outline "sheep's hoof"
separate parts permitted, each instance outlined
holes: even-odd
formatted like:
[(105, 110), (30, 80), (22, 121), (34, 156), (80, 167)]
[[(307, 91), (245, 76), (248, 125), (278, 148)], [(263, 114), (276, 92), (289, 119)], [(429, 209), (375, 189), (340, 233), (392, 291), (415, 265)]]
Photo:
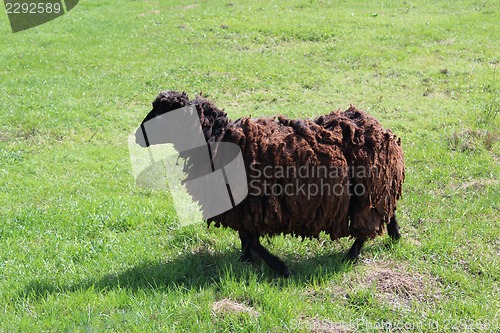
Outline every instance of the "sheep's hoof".
[(241, 262), (250, 263), (252, 262), (252, 256), (250, 255), (245, 255), (243, 252), (239, 258)]
[(398, 241), (401, 237), (401, 235), (399, 231), (399, 228), (396, 224), (395, 226), (391, 223), (387, 225), (388, 229), (388, 234), (393, 241)]
[(387, 226), (388, 235), (390, 236), (392, 240), (396, 241), (400, 239), (401, 237), (401, 235), (399, 231), (399, 226), (395, 216), (391, 218), (390, 222)]
[(354, 264), (358, 262), (359, 258), (359, 256), (354, 256), (349, 253), (343, 258), (343, 262), (345, 263), (349, 263)]
[(401, 236), (399, 233), (395, 235), (390, 235), (391, 240), (394, 241), (399, 241), (401, 237)]
[[(399, 231), (399, 228), (395, 228), (397, 229), (391, 231), (390, 228), (388, 233), (392, 241), (398, 241), (401, 237), (401, 235)], [(388, 228), (390, 225), (389, 223)]]
[(361, 250), (362, 247), (365, 241), (364, 239), (356, 239), (348, 253), (345, 260), (349, 262), (353, 262), (353, 263), (357, 261), (359, 257)]
[(285, 267), (279, 270), (280, 273), (283, 277), (288, 278), (292, 275), (289, 270), (287, 266), (285, 264)]
[(291, 276), (290, 270), (289, 269), (287, 265), (282, 261), (278, 259), (274, 266), (275, 270), (284, 277), (287, 278)]

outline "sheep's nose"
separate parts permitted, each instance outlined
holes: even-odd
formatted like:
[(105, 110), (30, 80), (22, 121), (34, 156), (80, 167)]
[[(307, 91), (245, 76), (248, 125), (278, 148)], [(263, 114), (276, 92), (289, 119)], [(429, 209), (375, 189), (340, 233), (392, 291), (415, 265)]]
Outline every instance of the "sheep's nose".
[(145, 129), (143, 124), (141, 124), (141, 125), (136, 131), (135, 137), (136, 139), (136, 143), (142, 147), (149, 147), (149, 144)]

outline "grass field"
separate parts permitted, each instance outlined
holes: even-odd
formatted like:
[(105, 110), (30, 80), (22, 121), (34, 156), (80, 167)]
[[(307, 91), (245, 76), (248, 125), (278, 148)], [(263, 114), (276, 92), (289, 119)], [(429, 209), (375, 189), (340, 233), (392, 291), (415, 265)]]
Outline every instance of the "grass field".
[[(82, 0), (72, 11), (56, 20), (13, 35), (4, 9), (0, 13), (0, 332), (376, 332), (380, 331), (451, 332), (498, 332), (500, 325), (500, 95), (500, 4), (496, 1), (298, 1), (138, 1)], [(335, 242), (276, 237), (265, 246), (288, 262), (294, 276), (283, 280), (260, 262), (251, 265), (239, 262), (239, 239), (234, 231), (207, 227), (203, 222), (180, 228), (168, 193), (136, 187), (128, 156), (127, 137), (147, 113), (156, 94), (163, 89), (183, 90), (192, 95), (201, 92), (226, 110), (231, 117), (285, 114), (290, 117), (313, 117), (352, 104), (369, 112), (402, 137), (406, 163), (406, 180), (398, 211), (403, 237), (397, 245), (382, 237), (366, 243), (360, 263), (351, 266), (340, 261), (353, 240)]]

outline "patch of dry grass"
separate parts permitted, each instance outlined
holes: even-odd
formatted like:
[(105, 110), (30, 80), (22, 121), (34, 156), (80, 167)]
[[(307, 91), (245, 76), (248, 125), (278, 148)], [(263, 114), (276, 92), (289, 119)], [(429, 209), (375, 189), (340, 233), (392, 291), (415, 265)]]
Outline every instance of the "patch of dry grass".
[(242, 303), (237, 302), (230, 299), (225, 298), (215, 302), (212, 307), (212, 310), (215, 315), (236, 314), (244, 313), (254, 317), (258, 317), (260, 315), (259, 312), (254, 309), (253, 308)]

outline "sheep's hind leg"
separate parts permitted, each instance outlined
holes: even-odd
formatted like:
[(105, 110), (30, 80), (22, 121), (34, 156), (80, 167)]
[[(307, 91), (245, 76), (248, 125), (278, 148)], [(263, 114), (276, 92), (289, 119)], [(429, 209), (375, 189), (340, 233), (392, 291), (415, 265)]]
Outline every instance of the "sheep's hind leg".
[(250, 241), (251, 249), (259, 254), (262, 258), (270, 267), (278, 272), (285, 277), (289, 277), (291, 274), (287, 266), (281, 259), (276, 256), (272, 254), (260, 244), (259, 237), (252, 237)]
[(389, 235), (393, 240), (397, 240), (401, 238), (401, 235), (399, 231), (399, 227), (398, 223), (396, 219), (396, 215), (395, 215), (390, 219), (390, 223), (387, 226), (387, 230)]
[(353, 244), (347, 255), (346, 259), (349, 261), (356, 261), (358, 258), (362, 248), (365, 241), (365, 239), (357, 238)]
[(242, 253), (240, 259), (241, 261), (246, 262), (251, 262), (252, 260), (251, 243), (250, 245), (249, 237), (245, 236), (244, 236), (240, 233), (239, 235), (240, 237), (242, 249)]

